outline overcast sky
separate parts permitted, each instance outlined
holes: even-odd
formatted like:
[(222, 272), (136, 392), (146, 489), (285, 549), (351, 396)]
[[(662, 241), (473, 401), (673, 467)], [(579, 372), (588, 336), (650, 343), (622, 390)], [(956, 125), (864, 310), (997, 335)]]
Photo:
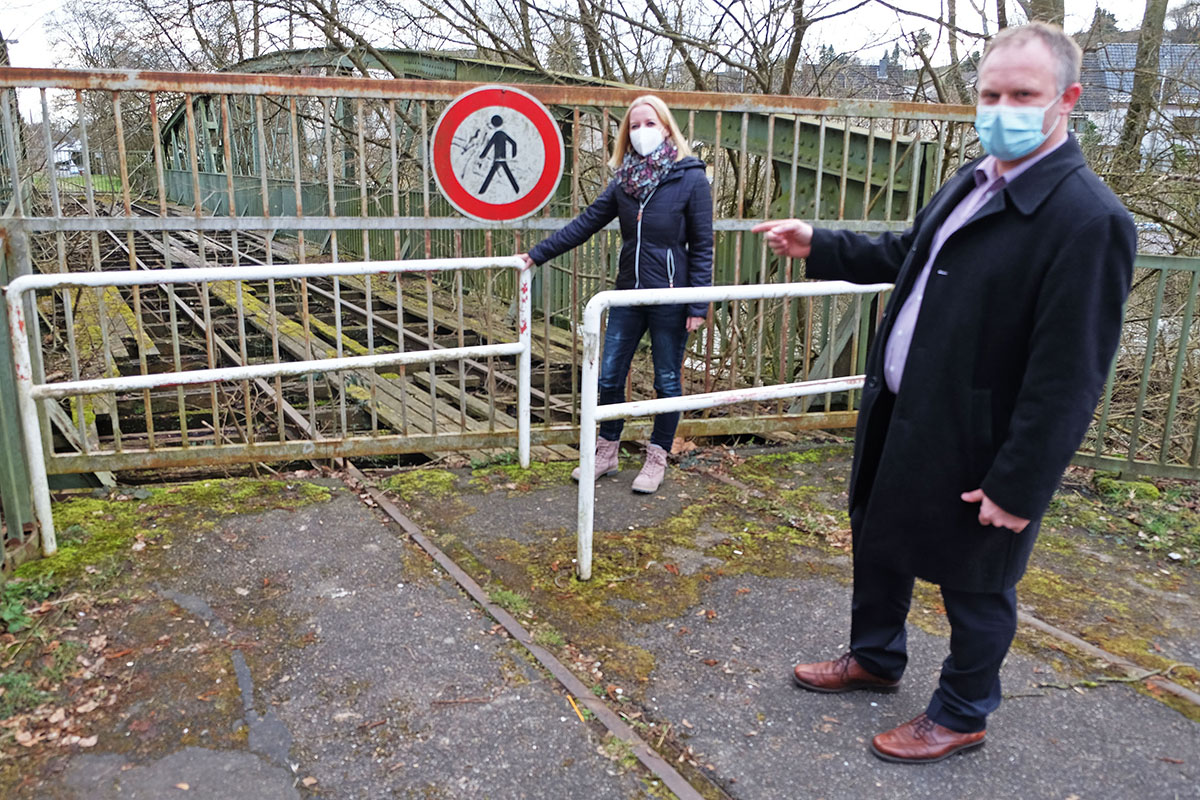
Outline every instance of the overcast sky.
[[(880, 6), (872, 4), (837, 19), (815, 25), (809, 32), (807, 42), (811, 45), (830, 44), (841, 52), (856, 51), (865, 46), (864, 57), (873, 59), (890, 47), (898, 29), (896, 13)], [(56, 56), (46, 41), (44, 29), (46, 22), (60, 4), (59, 0), (0, 0), (0, 35), (19, 42), (8, 47), (13, 66), (48, 67), (56, 65)], [(1127, 29), (1138, 26), (1144, 9), (1144, 0), (1065, 0), (1067, 32), (1075, 32), (1088, 27), (1097, 4), (1116, 15), (1120, 28)], [(940, 0), (892, 0), (892, 4), (935, 17), (939, 16), (942, 6)], [(979, 15), (971, 8), (973, 0), (958, 0), (959, 25), (977, 31), (980, 27)], [(1010, 20), (1020, 15), (1015, 0), (1008, 0)], [(907, 17), (904, 24), (910, 31), (916, 24), (916, 20)], [(990, 12), (994, 15), (995, 0), (984, 0)], [(834, 0), (846, 6), (852, 5), (855, 0)], [(1172, 0), (1171, 7), (1177, 5), (1183, 0)], [(994, 20), (988, 30), (994, 31)]]
[[(908, 16), (898, 23), (898, 14), (879, 5), (870, 4), (843, 16), (813, 25), (805, 39), (805, 45), (810, 51), (827, 44), (842, 53), (857, 53), (864, 61), (874, 61), (891, 49), (901, 29), (913, 31), (921, 21)], [(62, 55), (53, 53), (46, 39), (46, 24), (61, 4), (61, 0), (0, 0), (0, 34), (7, 40), (18, 40), (7, 47), (13, 66), (34, 67), (61, 66)], [(1124, 31), (1139, 25), (1145, 8), (1145, 0), (1066, 0), (1066, 30), (1072, 32), (1086, 29), (1098, 5), (1115, 14), (1118, 26)], [(959, 0), (959, 25), (966, 30), (982, 30), (978, 13), (971, 7), (982, 2), (995, 15), (995, 0)], [(938, 0), (892, 0), (892, 4), (936, 18), (942, 13), (942, 2)], [(1015, 0), (1008, 0), (1009, 20), (1019, 19), (1021, 14)], [(829, 8), (855, 6), (859, 0), (831, 0)], [(30, 115), (36, 103), (22, 102), (23, 112)], [(947, 59), (945, 43), (936, 53), (935, 59)], [(987, 32), (995, 32), (995, 20), (991, 19)], [(925, 26), (936, 36), (936, 25), (931, 23)], [(1171, 0), (1170, 7), (1180, 5), (1183, 0)], [(962, 55), (969, 51), (964, 46)]]

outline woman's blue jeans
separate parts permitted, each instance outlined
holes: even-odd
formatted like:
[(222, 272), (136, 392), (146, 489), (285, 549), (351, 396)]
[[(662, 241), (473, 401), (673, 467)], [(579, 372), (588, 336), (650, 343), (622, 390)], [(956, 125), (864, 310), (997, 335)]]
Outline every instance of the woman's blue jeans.
[[(610, 308), (601, 362), (598, 404), (603, 405), (623, 402), (625, 398), (625, 383), (634, 353), (644, 333), (649, 329), (654, 370), (654, 387), (659, 398), (682, 396), (681, 368), (687, 336), (686, 326), (687, 305), (663, 306), (618, 307)], [(670, 452), (681, 413), (674, 412), (656, 415), (650, 442)], [(624, 420), (617, 419), (602, 421), (599, 430), (600, 437), (613, 441), (620, 440)]]

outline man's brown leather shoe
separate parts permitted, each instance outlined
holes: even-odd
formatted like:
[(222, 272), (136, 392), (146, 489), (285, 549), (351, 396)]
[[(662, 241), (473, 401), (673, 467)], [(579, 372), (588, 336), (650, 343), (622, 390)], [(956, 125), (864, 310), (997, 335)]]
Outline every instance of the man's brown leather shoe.
[(795, 682), (801, 687), (812, 691), (828, 693), (837, 693), (865, 689), (886, 692), (895, 691), (900, 681), (891, 681), (877, 677), (861, 667), (850, 652), (846, 652), (836, 660), (809, 664), (800, 664), (795, 667), (793, 675)]
[(874, 737), (871, 747), (872, 754), (886, 761), (901, 763), (928, 763), (940, 761), (954, 754), (983, 746), (986, 732), (960, 733), (949, 729), (922, 715), (898, 727)]

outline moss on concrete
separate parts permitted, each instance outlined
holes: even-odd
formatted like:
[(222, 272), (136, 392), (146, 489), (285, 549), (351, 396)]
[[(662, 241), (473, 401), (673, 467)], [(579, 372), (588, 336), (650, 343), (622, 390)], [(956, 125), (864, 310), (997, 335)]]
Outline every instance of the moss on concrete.
[(457, 491), (457, 476), (451, 471), (435, 469), (418, 469), (390, 476), (381, 482), (380, 487), (395, 494), (410, 503), (422, 499), (440, 501), (455, 495)]
[(259, 512), (275, 508), (292, 508), (329, 500), (330, 489), (306, 483), (288, 484), (281, 481), (261, 481), (252, 479), (206, 480), (206, 481), (111, 494), (105, 497), (75, 497), (55, 504), (53, 510), (56, 529), (63, 532), (56, 555), (22, 564), (15, 572), (16, 577), (27, 579), (52, 576), (58, 584), (77, 579), (87, 572), (101, 573), (112, 568), (139, 541), (167, 542), (178, 531), (211, 528), (216, 519), (238, 514)]
[(520, 492), (528, 492), (536, 489), (571, 483), (571, 473), (576, 466), (574, 462), (556, 461), (558, 462), (532, 462), (528, 468), (522, 468), (517, 464), (493, 464), (472, 469), (470, 484), (473, 488), (478, 488), (488, 491), (504, 489)]

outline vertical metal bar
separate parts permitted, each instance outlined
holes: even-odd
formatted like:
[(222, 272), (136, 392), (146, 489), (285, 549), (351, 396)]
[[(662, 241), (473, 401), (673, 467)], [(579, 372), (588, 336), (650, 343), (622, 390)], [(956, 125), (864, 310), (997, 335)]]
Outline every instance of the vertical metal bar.
[(862, 220), (867, 221), (869, 216), (873, 171), (874, 146), (875, 142), (875, 131), (874, 120), (869, 120), (870, 125), (868, 129), (865, 168), (863, 180), (863, 191)]
[[(118, 152), (119, 174), (124, 215), (128, 218), (133, 216), (127, 156), (124, 134), (120, 92), (114, 90), (112, 97), (115, 135)], [(144, 344), (147, 340), (143, 327), (141, 301), (141, 286), (133, 285), (131, 291), (133, 300), (134, 332), (140, 373), (144, 375), (148, 373), (148, 365)], [(156, 449), (154, 424), (150, 389), (143, 389), (144, 416), (148, 443), (148, 449), (152, 451)], [(135, 271), (138, 267), (134, 232), (131, 230), (126, 232), (126, 247), (128, 251), (129, 269)], [(114, 288), (114, 295), (119, 291)]]
[[(571, 184), (571, 216), (577, 215), (581, 204), (579, 178), (581, 141), (582, 136), (580, 110), (578, 106), (572, 108), (572, 161)], [(570, 327), (572, 333), (578, 329), (579, 320), (580, 286), (579, 253), (577, 247), (571, 254), (571, 282)], [(571, 420), (574, 424), (577, 420), (576, 412), (579, 388), (577, 378), (579, 368), (578, 349), (572, 345), (571, 352), (570, 391), (571, 395)]]
[[(231, 133), (231, 115), (228, 95), (221, 95), (221, 118), (224, 170), (226, 175), (227, 203), (228, 217), (233, 218), (238, 215), (234, 177), (233, 151)], [(235, 290), (237, 329), (239, 348), (239, 356), (243, 365), (248, 365), (247, 342), (242, 281), (235, 281)], [(253, 408), (253, 391), (250, 381), (242, 381), (243, 410), (245, 429), (245, 441), (251, 444), (255, 442), (255, 414)], [(234, 267), (240, 266), (240, 246), (239, 233), (235, 227), (230, 232), (231, 237), (232, 263)]]
[(1105, 455), (1105, 440), (1113, 396), (1119, 354), (1119, 350), (1114, 354), (1102, 397), (1102, 402), (1100, 408), (1100, 415), (1097, 428), (1095, 453), (1098, 457)]
[[(189, 164), (193, 183), (194, 215), (198, 219), (203, 216), (203, 205), (201, 201), (196, 128), (192, 94), (185, 94), (185, 106), (188, 129)], [(216, 362), (215, 358), (208, 282), (201, 282), (198, 286), (201, 299), (205, 329), (204, 333), (207, 367), (214, 368)], [(220, 432), (221, 428), (219, 410), (220, 406), (215, 385), (209, 384), (209, 397), (215, 446), (220, 445)], [(197, 231), (198, 250), (202, 266), (208, 266), (205, 262), (205, 238), (201, 232)]]
[[(325, 97), (322, 101), (322, 122), (324, 129), (324, 139), (327, 187), (328, 217), (338, 217), (334, 186), (335, 180), (333, 165), (333, 105), (336, 101)], [(342, 332), (342, 307), (340, 291), (340, 279), (335, 275), (332, 279), (333, 294), (335, 338), (335, 353), (337, 358), (343, 357), (344, 347)], [(341, 438), (346, 438), (348, 431), (347, 411), (344, 372), (336, 371), (333, 379), (338, 395), (338, 406)], [(339, 263), (339, 245), (337, 228), (332, 228), (330, 232), (330, 244), (332, 263)]]
[(810, 372), (813, 335), (813, 307), (814, 305), (812, 297), (807, 297), (805, 301), (805, 329), (803, 345), (803, 351), (802, 380), (808, 380)]
[[(162, 149), (157, 93), (151, 92), (149, 96), (149, 108), (151, 123), (151, 136), (155, 164), (156, 184), (158, 199), (158, 211), (161, 218), (167, 216), (164, 156)], [(167, 295), (168, 317), (171, 339), (173, 365), (177, 372), (182, 371), (181, 351), (176, 303), (175, 284), (165, 284), (165, 291)], [(190, 446), (185, 392), (183, 386), (176, 386), (176, 402), (178, 413), (181, 448), (185, 449)], [(162, 233), (162, 251), (164, 262), (164, 269), (172, 269), (170, 250), (170, 235), (165, 229)]]
[[(90, 143), (86, 111), (84, 107), (83, 94), (82, 90), (76, 90), (75, 97), (76, 111), (79, 129), (84, 178), (85, 202), (89, 217), (97, 217), (92, 176)], [(98, 289), (93, 292), (96, 303), (102, 349), (104, 353), (106, 374), (111, 375), (112, 364), (108, 346), (108, 336), (106, 316), (102, 292)], [(96, 272), (102, 270), (98, 231), (89, 232), (93, 268)], [(120, 428), (115, 412), (116, 401), (114, 393), (111, 398), (110, 416), (114, 429), (114, 445), (119, 452), (122, 448)], [(95, 407), (95, 399), (88, 401)], [(84, 413), (84, 406), (80, 407), (80, 414)]]
[(1140, 446), (1140, 429), (1150, 382), (1150, 378), (1159, 330), (1159, 325), (1166, 284), (1167, 270), (1160, 270), (1151, 315), (1147, 324), (1146, 349), (1134, 416), (1130, 426), (1130, 440), (1128, 456), (1129, 460), (1136, 460)]
[[(456, 309), (457, 345), (461, 348), (465, 346), (465, 334), (464, 311), (465, 299), (463, 289), (463, 277), (462, 270), (454, 270), (454, 293)], [(467, 428), (467, 418), (465, 372), (465, 363), (460, 359), (456, 364), (458, 375), (459, 403), (460, 417), (460, 430), (465, 432)], [(455, 258), (461, 258), (463, 255), (461, 230), (454, 230), (453, 235), (453, 250)]]
[(814, 206), (813, 219), (818, 221), (821, 217), (821, 196), (823, 181), (826, 131), (827, 117), (821, 116), (819, 121), (816, 170), (814, 188)]
[(888, 221), (892, 221), (893, 202), (895, 183), (898, 138), (899, 120), (893, 119), (892, 124), (889, 151), (884, 219)]
[[(786, 296), (783, 300), (782, 329), (780, 347), (780, 380), (791, 382), (795, 348), (791, 345), (791, 298)], [(798, 171), (800, 122), (798, 118), (793, 118), (793, 137), (790, 170), (790, 189), (788, 207), (788, 218), (795, 217), (798, 191), (797, 187)], [(788, 283), (792, 282), (793, 258), (784, 257), (784, 281)], [(782, 413), (784, 404), (781, 400), (777, 407), (777, 413)]]
[(923, 151), (921, 147), (920, 128), (918, 124), (909, 147), (912, 154), (911, 174), (908, 198), (908, 210), (906, 220), (910, 222), (915, 218), (920, 182), (920, 171), (923, 160)]
[[(485, 378), (485, 390), (487, 395), (488, 411), (488, 432), (494, 432), (496, 419), (495, 396), (496, 391), (495, 372), (495, 359), (489, 355), (486, 360), (487, 368)], [(492, 298), (495, 297), (493, 281), (493, 270), (489, 268), (485, 272), (485, 301), (483, 305), (484, 323), (484, 343), (493, 344), (492, 317)], [(492, 230), (486, 230), (485, 235), (485, 256), (490, 258), (494, 255), (493, 234)]]
[[(430, 186), (432, 182), (428, 135), (428, 102), (422, 101), (420, 105), (422, 172), (423, 181), (422, 198), (423, 214), (425, 218), (430, 218)], [(434, 346), (435, 336), (432, 277), (431, 273), (425, 273), (426, 301), (426, 328), (430, 347)], [(434, 362), (429, 363), (429, 379), (431, 432), (436, 432), (438, 428), (437, 417), (436, 366)], [(424, 236), (425, 257), (430, 259), (432, 251), (431, 230), (425, 229)]]
[[(764, 175), (762, 198), (764, 219), (768, 218), (772, 193), (774, 146), (775, 114), (770, 114), (768, 120), (766, 154), (763, 163)], [(758, 299), (757, 304), (757, 315), (754, 378), (754, 385), (762, 385), (762, 371), (766, 309), (768, 303), (767, 299)], [(759, 283), (767, 283), (767, 269), (768, 265), (767, 250), (764, 239), (760, 247)]]
[(9, 144), (7, 151), (16, 217), (25, 217), (23, 193), (20, 176), (19, 160), (20, 141), (17, 137), (13, 121), (13, 114), (10, 105), (10, 96), (15, 97), (16, 89), (6, 89), (0, 95), (0, 110), (2, 114), (4, 129), (4, 134)]
[(845, 207), (848, 182), (849, 158), (850, 132), (850, 118), (843, 118), (843, 134), (842, 153), (840, 169), (838, 210), (838, 220), (845, 220)]
[[(293, 171), (293, 185), (297, 217), (304, 217), (301, 179), (300, 130), (298, 118), (297, 98), (293, 95), (289, 100)], [(307, 278), (302, 278), (299, 283), (301, 310), (301, 322), (303, 333), (306, 359), (313, 359), (311, 322), (309, 314), (309, 298)], [(320, 436), (316, 415), (315, 378), (311, 373), (306, 376), (309, 425), (315, 436)], [(303, 265), (306, 261), (306, 246), (304, 230), (300, 228), (297, 232), (297, 252), (298, 262)]]
[[(834, 363), (837, 359), (835, 351), (836, 325), (833, 317), (834, 303), (832, 297), (826, 296), (823, 300), (823, 317), (822, 321), (824, 342), (823, 351), (828, 352), (829, 356), (826, 360), (826, 378), (833, 378)], [(825, 400), (824, 410), (828, 414), (832, 409), (832, 394), (827, 392), (824, 396)]]
[[(263, 100), (261, 95), (254, 95), (254, 104), (262, 217), (268, 218), (272, 216), (270, 196), (268, 185), (268, 165), (266, 147), (266, 132), (263, 115)], [(279, 346), (275, 280), (268, 280), (268, 317), (271, 334), (273, 363), (279, 363)], [(286, 420), (284, 410), (285, 403), (282, 388), (282, 378), (276, 375), (273, 382), (276, 417), (277, 437), (280, 442), (286, 441)], [(265, 244), (265, 261), (268, 266), (273, 264), (274, 243), (275, 229), (270, 229), (264, 232)]]
[(590, 302), (585, 308), (582, 334), (583, 354), (581, 393), (579, 462), (580, 474), (578, 485), (577, 514), (577, 573), (580, 580), (587, 580), (591, 578), (595, 477), (594, 473), (597, 426), (595, 416), (598, 403), (598, 388), (600, 345), (599, 324), (605, 308), (602, 302)]
[[(1193, 272), (1179, 329), (1179, 340), (1173, 372), (1173, 377), (1164, 426), (1159, 462), (1165, 465), (1169, 460), (1169, 453), (1176, 412), (1189, 350), (1189, 338), (1195, 312), (1197, 294), (1200, 290), (1200, 269)], [(1168, 268), (1163, 268), (1164, 274)]]
[(10, 341), (13, 348), (15, 385), (30, 483), (30, 492), (35, 516), (39, 527), (43, 556), (53, 555), (57, 549), (42, 439), (39, 429), (37, 409), (32, 393), (33, 377), (31, 358), (24, 320), (23, 294), (8, 293), (7, 298)]
[[(62, 217), (62, 212), (57, 179), (57, 171), (54, 156), (54, 147), (49, 123), (50, 119), (46, 91), (43, 87), (39, 90), (42, 115), (41, 126), (43, 133), (43, 144), (45, 148), (47, 163), (47, 176), (53, 216), (57, 218)], [(65, 264), (60, 264), (60, 272), (66, 272)], [(61, 244), (62, 234), (60, 230), (56, 234)], [(60, 259), (62, 254), (60, 245)]]
[[(397, 114), (394, 100), (388, 100), (389, 122), (389, 152), (391, 171), (392, 216), (401, 215), (398, 172), (398, 158), (396, 134)], [(397, 352), (404, 352), (405, 344), (404, 300), (400, 274), (396, 273), (394, 280), (395, 286), (397, 329)], [(399, 365), (398, 369), (401, 411), (401, 434), (408, 435), (408, 405), (407, 400), (409, 384), (406, 377), (406, 365)], [(400, 230), (398, 226), (393, 233), (393, 258), (397, 259), (401, 258), (401, 245)]]
[[(736, 193), (736, 215), (739, 220), (745, 217), (745, 190), (748, 168), (748, 127), (749, 117), (748, 112), (742, 112), (740, 120), (741, 124), (739, 154), (738, 162), (739, 166)], [(738, 386), (740, 360), (738, 355), (739, 337), (739, 320), (741, 303), (735, 300), (731, 304), (731, 310), (729, 358), (730, 371), (729, 378), (729, 385), (731, 389)], [(743, 231), (737, 230), (734, 234), (734, 264), (733, 285), (741, 284), (741, 271), (743, 252)]]
[[(712, 392), (715, 381), (713, 370), (713, 360), (715, 347), (717, 312), (715, 305), (710, 303), (705, 338), (705, 361), (704, 392)], [(714, 218), (720, 218), (720, 205), (721, 196), (720, 191), (722, 185), (720, 164), (721, 146), (720, 136), (721, 120), (721, 111), (717, 110), (714, 115), (713, 175), (714, 175), (713, 198)], [(716, 245), (717, 241), (714, 233), (714, 259), (713, 274), (715, 283), (724, 278), (717, 273)], [(601, 286), (602, 290), (607, 287)]]
[[(360, 196), (360, 214), (365, 220), (369, 215), (369, 207), (366, 178), (365, 136), (364, 127), (363, 100), (357, 97), (355, 110), (357, 130), (357, 155)], [(365, 296), (367, 351), (369, 355), (375, 355), (374, 317), (372, 277), (369, 273), (363, 276)], [(370, 422), (372, 435), (378, 435), (377, 388), (378, 375), (373, 368), (369, 373), (369, 404)], [(365, 228), (361, 230), (364, 261), (370, 262), (372, 258), (369, 231)]]
[(935, 179), (940, 186), (943, 167), (946, 161), (946, 148), (952, 128), (953, 123), (948, 121), (944, 121), (935, 123), (938, 133), (934, 172)]
[(531, 394), (532, 311), (531, 283), (532, 277), (530, 269), (520, 269), (517, 276), (518, 312), (518, 341), (522, 347), (518, 362), (518, 452), (519, 462), (522, 468), (528, 468), (530, 464)]

